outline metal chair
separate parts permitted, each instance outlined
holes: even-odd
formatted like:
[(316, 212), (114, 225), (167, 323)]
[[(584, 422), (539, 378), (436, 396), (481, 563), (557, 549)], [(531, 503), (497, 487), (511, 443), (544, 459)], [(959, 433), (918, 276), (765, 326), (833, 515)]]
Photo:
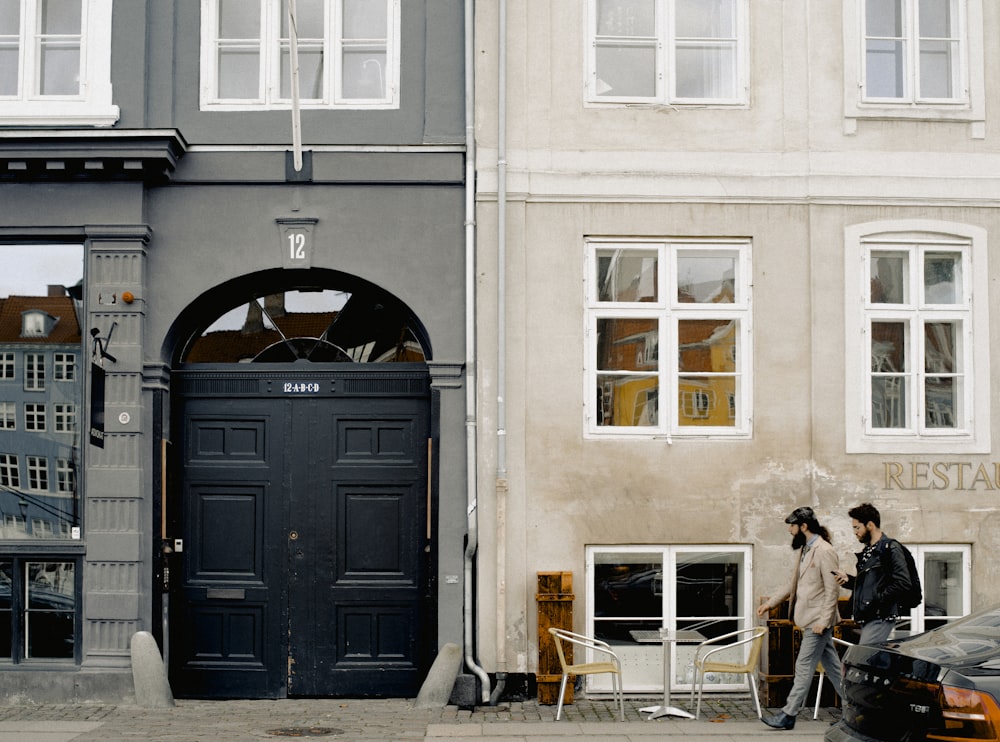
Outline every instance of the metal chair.
[[(817, 669), (819, 672), (819, 677), (817, 685), (817, 691), (815, 701), (813, 718), (817, 719), (820, 706), (820, 700), (822, 692), (822, 686), (825, 675), (825, 671), (821, 662), (817, 664)], [(850, 648), (854, 644), (833, 636), (833, 642), (835, 646), (838, 645)]]
[[(762, 626), (734, 631), (706, 640), (696, 647), (693, 661), (694, 669), (694, 676), (691, 693), (691, 701), (694, 702), (695, 692), (697, 688), (697, 702), (695, 719), (699, 718), (705, 675), (708, 672), (732, 673), (745, 675), (756, 706), (758, 718), (762, 718), (762, 713), (757, 686), (757, 666), (764, 639), (767, 633), (767, 628)], [(724, 662), (711, 659), (714, 654), (736, 648), (742, 653), (744, 646), (748, 647), (746, 662)], [(725, 644), (719, 643), (730, 639), (736, 640)]]
[[(560, 720), (565, 690), (569, 675), (584, 675), (610, 673), (612, 677), (612, 687), (615, 700), (619, 708), (620, 721), (625, 721), (621, 664), (619, 658), (606, 642), (558, 628), (548, 628), (553, 637), (562, 672), (557, 708), (556, 721)], [(568, 663), (562, 642), (565, 642), (608, 656), (608, 660), (582, 663)]]

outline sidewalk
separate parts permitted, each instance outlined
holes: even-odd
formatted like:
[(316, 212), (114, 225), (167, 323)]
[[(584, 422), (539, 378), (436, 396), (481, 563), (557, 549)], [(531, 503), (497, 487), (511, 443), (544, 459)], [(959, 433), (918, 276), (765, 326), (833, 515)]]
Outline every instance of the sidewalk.
[(793, 732), (773, 730), (759, 721), (749, 699), (710, 699), (703, 703), (701, 720), (663, 719), (649, 721), (638, 710), (656, 700), (627, 700), (625, 724), (617, 721), (613, 704), (602, 700), (580, 700), (564, 709), (563, 720), (555, 722), (555, 706), (540, 706), (534, 701), (502, 703), (497, 706), (464, 710), (451, 706), (435, 710), (413, 709), (411, 700), (289, 699), (268, 701), (210, 701), (178, 700), (175, 708), (161, 709), (83, 704), (0, 706), (0, 742), (99, 742), (151, 740), (158, 742), (228, 742), (293, 738), (353, 742), (394, 742), (401, 739), (428, 742), (548, 742), (584, 738), (609, 742), (653, 742), (670, 738), (710, 742), (735, 742), (755, 737), (775, 737), (784, 742), (819, 741), (839, 711), (821, 708), (818, 720), (813, 721), (811, 709), (804, 709)]

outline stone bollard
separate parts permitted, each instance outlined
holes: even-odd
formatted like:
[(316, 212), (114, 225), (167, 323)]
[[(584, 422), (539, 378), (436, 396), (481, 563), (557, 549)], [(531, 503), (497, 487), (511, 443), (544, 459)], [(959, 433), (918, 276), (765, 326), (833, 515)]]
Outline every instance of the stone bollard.
[(149, 632), (141, 631), (133, 634), (130, 648), (136, 704), (140, 707), (153, 708), (162, 708), (175, 706), (164, 663), (154, 637)]

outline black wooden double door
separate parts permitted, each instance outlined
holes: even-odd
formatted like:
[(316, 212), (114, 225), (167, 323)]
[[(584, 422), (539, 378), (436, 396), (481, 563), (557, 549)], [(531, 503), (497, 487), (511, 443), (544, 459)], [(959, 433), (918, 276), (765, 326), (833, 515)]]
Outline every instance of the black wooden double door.
[(170, 641), (171, 681), (177, 694), (200, 697), (369, 696), (413, 697), (422, 681), (429, 636), (428, 562), (430, 558), (428, 523), (429, 394), (426, 374), (334, 375), (292, 373), (244, 374), (231, 378), (192, 374), (184, 377), (179, 508), (174, 526), (182, 533), (181, 550), (171, 556), (171, 602)]

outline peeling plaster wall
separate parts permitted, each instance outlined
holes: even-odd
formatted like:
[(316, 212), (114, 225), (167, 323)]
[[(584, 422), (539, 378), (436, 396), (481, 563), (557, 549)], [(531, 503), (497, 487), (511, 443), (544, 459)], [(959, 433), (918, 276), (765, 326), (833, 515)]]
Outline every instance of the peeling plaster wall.
[[(480, 657), (489, 671), (501, 660), (509, 671), (532, 672), (537, 658), (535, 579), (537, 571), (568, 570), (574, 573), (576, 627), (585, 627), (585, 547), (594, 544), (747, 544), (753, 547), (752, 595), (765, 595), (784, 581), (790, 554), (784, 516), (798, 505), (811, 505), (832, 533), (843, 567), (853, 567), (857, 545), (846, 511), (867, 500), (881, 509), (886, 533), (912, 543), (971, 543), (974, 609), (1000, 599), (997, 476), (975, 487), (901, 488), (886, 479), (886, 462), (898, 462), (906, 473), (915, 462), (960, 461), (992, 471), (997, 454), (847, 454), (845, 407), (845, 228), (891, 218), (940, 220), (985, 229), (992, 241), (1000, 234), (1000, 137), (988, 126), (985, 138), (976, 138), (969, 124), (916, 121), (859, 121), (855, 133), (845, 133), (843, 13), (840, 3), (757, 0), (750, 4), (750, 104), (744, 108), (664, 106), (595, 106), (584, 103), (585, 4), (544, 0), (509, 1), (507, 95), (506, 389), (497, 389), (496, 94), (496, 8), (477, 10), (478, 241), (479, 477), (481, 540), (477, 612)], [(753, 347), (753, 434), (749, 440), (596, 440), (585, 437), (584, 241), (591, 235), (637, 237), (746, 237), (752, 241)], [(495, 494), (497, 398), (506, 401), (507, 487), (506, 520), (497, 527)], [(1000, 332), (1000, 264), (974, 266), (989, 271), (989, 334), (994, 344)], [(984, 2), (984, 33), (1000, 28), (1000, 8)], [(1000, 49), (986, 48), (986, 71), (1000, 67)], [(497, 579), (504, 585), (505, 613), (497, 616)], [(994, 383), (989, 393), (991, 409), (1000, 410), (1000, 391)], [(504, 624), (499, 648), (495, 623)], [(993, 414), (992, 440), (1000, 434)]]

